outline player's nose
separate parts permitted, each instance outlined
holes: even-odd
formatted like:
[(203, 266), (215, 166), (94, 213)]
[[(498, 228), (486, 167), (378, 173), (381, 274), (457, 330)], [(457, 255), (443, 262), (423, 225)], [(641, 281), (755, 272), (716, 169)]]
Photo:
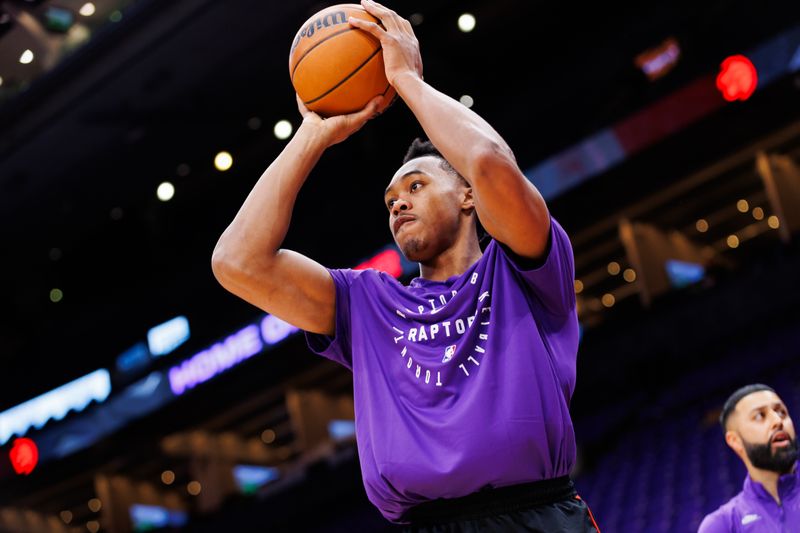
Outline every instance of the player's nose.
[(397, 217), (402, 211), (406, 211), (411, 207), (408, 201), (404, 199), (397, 199), (392, 207), (392, 214)]

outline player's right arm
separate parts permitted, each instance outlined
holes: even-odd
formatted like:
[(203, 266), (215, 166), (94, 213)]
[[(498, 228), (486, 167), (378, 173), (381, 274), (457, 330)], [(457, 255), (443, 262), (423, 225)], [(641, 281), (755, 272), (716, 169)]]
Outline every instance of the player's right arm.
[(215, 276), (224, 288), (252, 304), (297, 327), (311, 332), (332, 335), (335, 331), (335, 288), (331, 276), (322, 265), (298, 253), (280, 248), (288, 229), (297, 194), (325, 149), (345, 139), (363, 126), (375, 113), (382, 98), (378, 97), (357, 113), (324, 119), (309, 111), (297, 101), (304, 121), (281, 153), (262, 175), (250, 193), (235, 217), (219, 239), (212, 256), (212, 269)]

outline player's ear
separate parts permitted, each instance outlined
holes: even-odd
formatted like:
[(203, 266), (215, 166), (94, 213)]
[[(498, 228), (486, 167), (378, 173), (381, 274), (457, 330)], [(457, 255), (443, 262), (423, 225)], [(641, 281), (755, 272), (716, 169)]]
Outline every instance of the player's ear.
[(725, 434), (725, 440), (727, 445), (735, 452), (741, 457), (744, 453), (744, 447), (741, 438), (738, 433), (732, 430), (728, 430)]
[(462, 210), (472, 210), (475, 208), (472, 188), (468, 186), (464, 186), (462, 190), (462, 199), (461, 206)]

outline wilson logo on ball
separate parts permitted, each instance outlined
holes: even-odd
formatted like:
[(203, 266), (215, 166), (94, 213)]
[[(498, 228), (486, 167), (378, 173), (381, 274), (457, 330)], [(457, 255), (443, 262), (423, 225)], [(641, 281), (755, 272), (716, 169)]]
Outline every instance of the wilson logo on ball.
[(344, 11), (337, 11), (317, 18), (303, 27), (295, 38), (290, 51), (294, 51), (301, 39), (305, 37), (310, 38), (314, 36), (315, 31), (332, 26), (347, 23), (347, 17)]

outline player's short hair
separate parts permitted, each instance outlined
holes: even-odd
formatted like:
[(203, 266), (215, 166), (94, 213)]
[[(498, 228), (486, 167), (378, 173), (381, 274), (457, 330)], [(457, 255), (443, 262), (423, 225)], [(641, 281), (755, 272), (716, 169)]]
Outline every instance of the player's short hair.
[(426, 156), (433, 156), (439, 158), (441, 161), (441, 167), (445, 170), (459, 177), (464, 183), (468, 185), (467, 181), (454, 168), (444, 157), (434, 145), (430, 141), (418, 137), (412, 141), (403, 159), (402, 163), (404, 164), (413, 159)]
[(720, 422), (723, 432), (727, 431), (727, 421), (739, 402), (745, 397), (753, 393), (763, 391), (769, 391), (775, 393), (774, 389), (764, 384), (757, 383), (755, 384), (750, 384), (742, 387), (733, 392), (726, 401), (722, 409), (720, 416)]

